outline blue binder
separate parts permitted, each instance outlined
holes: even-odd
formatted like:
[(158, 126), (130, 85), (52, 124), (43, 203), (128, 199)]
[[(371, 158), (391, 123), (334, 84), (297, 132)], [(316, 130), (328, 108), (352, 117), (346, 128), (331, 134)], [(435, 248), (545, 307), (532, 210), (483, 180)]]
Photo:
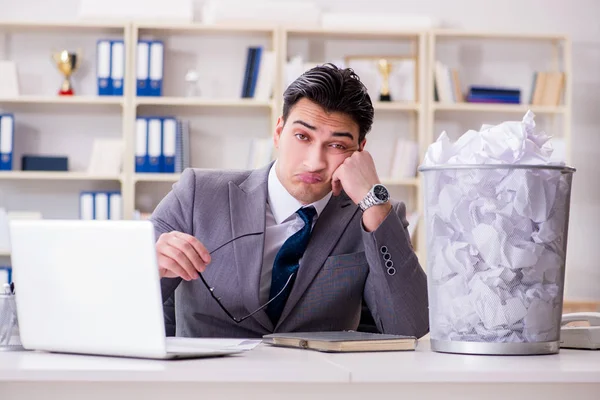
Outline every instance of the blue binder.
[(152, 173), (159, 173), (161, 170), (162, 138), (162, 118), (152, 117), (148, 119), (148, 134), (147, 138), (148, 144), (148, 160), (149, 160), (147, 172)]
[(119, 96), (123, 95), (124, 78), (125, 70), (125, 49), (123, 40), (111, 40), (111, 73), (112, 91), (112, 95)]
[(150, 44), (150, 56), (149, 77), (150, 81), (149, 92), (149, 96), (162, 96), (163, 77), (164, 57), (164, 45), (162, 41), (152, 41)]
[(149, 164), (148, 155), (148, 118), (138, 117), (136, 119), (135, 153), (135, 173), (144, 173), (149, 172), (148, 169)]
[(150, 64), (150, 41), (144, 40), (139, 40), (137, 44), (136, 55), (136, 92), (137, 96), (150, 96), (150, 80), (149, 76)]
[(111, 75), (111, 67), (112, 61), (111, 54), (112, 52), (110, 40), (103, 39), (97, 41), (96, 67), (97, 83), (98, 95), (102, 96), (113, 95), (113, 89)]
[(161, 171), (164, 173), (175, 173), (175, 162), (177, 147), (177, 122), (175, 118), (171, 117), (165, 117), (162, 121), (162, 126), (161, 161)]
[(14, 126), (14, 118), (13, 114), (0, 114), (0, 171), (9, 171), (13, 170)]

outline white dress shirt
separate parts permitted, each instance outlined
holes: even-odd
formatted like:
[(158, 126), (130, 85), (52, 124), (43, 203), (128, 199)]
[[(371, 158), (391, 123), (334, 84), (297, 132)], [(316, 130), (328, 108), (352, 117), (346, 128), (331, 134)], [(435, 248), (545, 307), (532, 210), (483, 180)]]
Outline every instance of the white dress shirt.
[[(259, 293), (261, 304), (265, 303), (269, 300), (273, 263), (277, 253), (285, 241), (304, 226), (304, 222), (296, 212), (303, 205), (290, 194), (281, 183), (277, 176), (275, 169), (276, 161), (269, 171), (268, 180), (268, 191), (266, 211), (265, 241), (264, 246), (263, 261), (260, 282), (260, 293)], [(317, 213), (313, 219), (313, 226), (327, 204), (333, 192), (330, 192), (321, 199), (307, 206), (311, 205), (315, 207)]]

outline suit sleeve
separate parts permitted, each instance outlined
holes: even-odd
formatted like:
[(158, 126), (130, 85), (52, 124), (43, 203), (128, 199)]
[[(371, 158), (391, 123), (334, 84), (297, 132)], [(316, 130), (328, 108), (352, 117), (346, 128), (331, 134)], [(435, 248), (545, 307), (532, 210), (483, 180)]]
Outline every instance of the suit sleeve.
[[(186, 169), (182, 174), (179, 181), (174, 184), (172, 190), (163, 198), (154, 211), (149, 220), (153, 223), (155, 232), (155, 240), (157, 241), (162, 234), (173, 231), (177, 231), (192, 234), (193, 230), (193, 212), (196, 176), (193, 169)], [(161, 286), (166, 332), (168, 336), (175, 336), (175, 305), (174, 294), (175, 290), (181, 281), (181, 278), (161, 278)]]
[(364, 296), (367, 305), (380, 332), (393, 334), (412, 335), (420, 338), (429, 332), (427, 278), (410, 243), (410, 236), (407, 229), (406, 210), (404, 203), (400, 202), (392, 202), (393, 208), (378, 228), (372, 232), (367, 232), (362, 225), (362, 233), (366, 256), (369, 264), (370, 271), (365, 286)]

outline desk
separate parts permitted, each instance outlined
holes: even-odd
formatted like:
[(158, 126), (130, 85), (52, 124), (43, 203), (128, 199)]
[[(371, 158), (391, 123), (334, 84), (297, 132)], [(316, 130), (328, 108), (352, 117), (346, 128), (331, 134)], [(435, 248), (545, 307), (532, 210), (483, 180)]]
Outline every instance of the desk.
[(218, 399), (296, 399), (335, 398), (368, 400), (397, 398), (412, 399), (476, 399), (579, 400), (600, 398), (600, 351), (563, 350), (557, 355), (533, 356), (480, 356), (447, 354), (431, 352), (428, 341), (421, 341), (416, 352), (329, 354), (303, 350), (277, 348), (261, 345), (248, 353), (222, 358), (193, 360), (161, 361), (30, 352), (0, 353), (0, 396), (2, 400), (25, 399), (111, 399), (183, 399), (187, 398)]

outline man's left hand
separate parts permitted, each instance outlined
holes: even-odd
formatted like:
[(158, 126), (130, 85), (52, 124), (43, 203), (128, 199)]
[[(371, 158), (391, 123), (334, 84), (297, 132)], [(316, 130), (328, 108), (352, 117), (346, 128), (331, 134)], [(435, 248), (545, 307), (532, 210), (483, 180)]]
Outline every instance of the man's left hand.
[[(337, 168), (332, 177), (332, 187), (333, 195), (338, 196), (343, 189), (356, 205), (368, 194), (374, 184), (380, 183), (372, 156), (366, 151), (356, 151), (349, 157)], [(370, 207), (363, 214), (363, 225), (366, 230), (370, 232), (376, 230), (390, 212), (391, 206), (389, 202), (384, 204)]]
[(340, 194), (343, 189), (356, 205), (365, 197), (374, 184), (380, 183), (378, 177), (373, 159), (369, 152), (365, 151), (356, 151), (339, 166), (333, 174), (332, 179), (332, 185), (333, 195), (336, 196)]

